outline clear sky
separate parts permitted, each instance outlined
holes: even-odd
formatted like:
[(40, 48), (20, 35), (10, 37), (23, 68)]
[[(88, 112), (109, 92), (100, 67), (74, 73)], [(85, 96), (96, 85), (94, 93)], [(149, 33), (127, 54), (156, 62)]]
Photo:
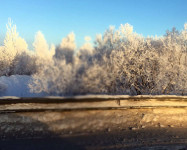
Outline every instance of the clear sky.
[(60, 43), (62, 38), (66, 36), (69, 32), (73, 31), (76, 35), (76, 40), (78, 45), (81, 45), (84, 41), (84, 36), (90, 36), (94, 39), (96, 34), (104, 32), (110, 25), (114, 25), (117, 29), (120, 24), (128, 23), (134, 26), (134, 30), (138, 33), (145, 35), (143, 36), (152, 35), (157, 35), (159, 36), (165, 33), (166, 29), (171, 29), (174, 25), (177, 29), (181, 30), (185, 22), (187, 22), (187, 0), (0, 0), (0, 36), (1, 44), (6, 30), (6, 24), (10, 17), (17, 26), (17, 29), (21, 37), (23, 37), (29, 44), (33, 42), (35, 33), (39, 30), (44, 34), (48, 42), (56, 44)]

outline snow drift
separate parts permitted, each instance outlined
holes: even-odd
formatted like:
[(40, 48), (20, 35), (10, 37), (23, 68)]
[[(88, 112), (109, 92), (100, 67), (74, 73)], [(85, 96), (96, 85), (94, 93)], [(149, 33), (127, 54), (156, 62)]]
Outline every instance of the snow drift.
[(44, 93), (34, 94), (36, 93), (31, 93), (29, 87), (28, 88), (28, 84), (32, 79), (32, 77), (31, 76), (23, 75), (13, 75), (9, 77), (4, 76), (0, 77), (0, 96), (8, 96), (25, 97), (37, 97), (44, 96)]

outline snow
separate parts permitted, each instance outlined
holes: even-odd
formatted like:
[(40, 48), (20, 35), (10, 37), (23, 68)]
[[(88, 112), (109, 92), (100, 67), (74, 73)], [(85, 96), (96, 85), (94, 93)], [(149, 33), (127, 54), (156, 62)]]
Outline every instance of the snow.
[(31, 76), (23, 75), (13, 75), (9, 77), (4, 76), (0, 77), (0, 96), (2, 97), (6, 96), (11, 97), (9, 96), (14, 97), (41, 97), (46, 95), (43, 93), (31, 93), (29, 89), (28, 84), (32, 78)]

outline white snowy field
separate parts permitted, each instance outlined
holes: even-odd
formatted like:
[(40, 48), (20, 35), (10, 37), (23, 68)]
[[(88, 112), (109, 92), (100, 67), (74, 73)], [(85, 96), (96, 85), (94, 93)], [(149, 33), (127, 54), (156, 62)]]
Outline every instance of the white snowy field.
[(29, 89), (28, 84), (32, 78), (31, 76), (23, 75), (13, 75), (9, 77), (4, 76), (0, 77), (0, 94), (1, 98), (3, 96), (7, 96), (24, 97), (38, 97), (45, 96), (45, 94), (43, 93), (35, 94), (37, 93), (31, 93)]

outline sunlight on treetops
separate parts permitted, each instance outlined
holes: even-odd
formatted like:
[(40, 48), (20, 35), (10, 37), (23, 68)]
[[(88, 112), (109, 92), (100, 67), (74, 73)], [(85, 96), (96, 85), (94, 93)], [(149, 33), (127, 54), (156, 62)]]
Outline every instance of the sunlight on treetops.
[(33, 44), (34, 49), (36, 54), (40, 57), (45, 58), (52, 58), (55, 53), (55, 45), (54, 47), (53, 43), (49, 49), (49, 46), (46, 40), (45, 39), (45, 38), (41, 31), (38, 31), (35, 36), (35, 40)]
[(66, 36), (68, 37), (63, 38), (61, 43), (60, 46), (61, 49), (75, 50), (76, 49), (75, 36), (75, 35), (72, 31), (71, 33)]
[(13, 23), (10, 18), (7, 25), (6, 24), (7, 30), (7, 31), (4, 41), (4, 45), (5, 51), (14, 57), (17, 53), (22, 53), (20, 52), (26, 51), (28, 50), (28, 46), (25, 40), (19, 36), (19, 34), (16, 29), (16, 25), (13, 25)]

